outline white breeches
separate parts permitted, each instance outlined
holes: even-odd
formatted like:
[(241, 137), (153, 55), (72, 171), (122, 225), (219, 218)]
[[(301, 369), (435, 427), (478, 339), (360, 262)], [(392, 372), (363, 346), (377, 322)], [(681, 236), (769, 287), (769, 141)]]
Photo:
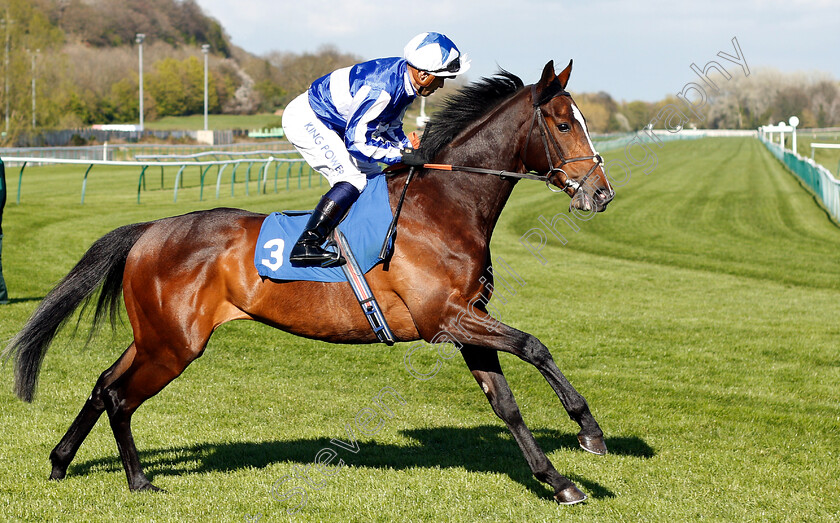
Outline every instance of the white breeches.
[(350, 183), (361, 192), (367, 184), (367, 178), (382, 173), (379, 163), (370, 163), (358, 160), (349, 153), (343, 139), (319, 119), (311, 108), (308, 101), (308, 93), (304, 92), (287, 105), (283, 113), (282, 126), (286, 137), (312, 168), (324, 176), (331, 186), (342, 181)]

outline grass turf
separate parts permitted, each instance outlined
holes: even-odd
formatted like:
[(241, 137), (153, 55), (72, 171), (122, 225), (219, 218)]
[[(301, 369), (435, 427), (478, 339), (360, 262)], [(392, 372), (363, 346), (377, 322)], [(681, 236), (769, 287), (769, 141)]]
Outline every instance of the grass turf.
[[(235, 322), (218, 329), (203, 357), (134, 415), (134, 434), (146, 472), (166, 494), (129, 494), (108, 422), (100, 420), (80, 450), (64, 481), (49, 482), (47, 457), (83, 403), (99, 373), (112, 363), (131, 339), (128, 327), (102, 332), (85, 348), (86, 317), (74, 338), (71, 327), (60, 334), (46, 358), (35, 403), (25, 405), (11, 394), (12, 365), (0, 367), (0, 518), (35, 520), (215, 520), (397, 521), (712, 520), (780, 521), (833, 520), (840, 512), (838, 450), (840, 446), (840, 362), (837, 351), (840, 286), (840, 230), (789, 173), (754, 139), (706, 139), (668, 144), (657, 151), (659, 165), (650, 176), (634, 171), (606, 212), (563, 232), (566, 246), (548, 233), (543, 265), (518, 239), (569, 204), (538, 184), (520, 182), (498, 224), (492, 249), (526, 284), (495, 304), (501, 320), (537, 336), (551, 349), (557, 364), (586, 398), (606, 434), (610, 455), (598, 458), (577, 449), (576, 428), (535, 368), (504, 354), (501, 361), (528, 424), (559, 471), (577, 482), (590, 497), (586, 504), (561, 508), (550, 501), (551, 490), (531, 477), (520, 452), (458, 357), (447, 360), (433, 379), (421, 382), (408, 374), (402, 362), (408, 343), (389, 348), (329, 345), (293, 337), (253, 322)], [(244, 197), (244, 188), (201, 203), (190, 179), (173, 204), (171, 188), (147, 191), (136, 205), (137, 172), (116, 170), (90, 177), (85, 206), (78, 204), (82, 171), (65, 167), (27, 168), (22, 205), (9, 204), (4, 219), (3, 267), (14, 303), (0, 308), (0, 340), (11, 338), (47, 291), (70, 269), (93, 240), (119, 225), (225, 204), (260, 211), (313, 206), (322, 191), (317, 187)], [(356, 454), (330, 441), (347, 439), (347, 428), (387, 385), (406, 401), (388, 403), (393, 411), (374, 436), (359, 435)], [(331, 476), (313, 474), (314, 486), (295, 476), (324, 448), (335, 448), (346, 465)], [(16, 191), (15, 169), (8, 170), (10, 191)], [(296, 514), (286, 514), (303, 500), (307, 501)], [(433, 365), (427, 354), (416, 365)]]

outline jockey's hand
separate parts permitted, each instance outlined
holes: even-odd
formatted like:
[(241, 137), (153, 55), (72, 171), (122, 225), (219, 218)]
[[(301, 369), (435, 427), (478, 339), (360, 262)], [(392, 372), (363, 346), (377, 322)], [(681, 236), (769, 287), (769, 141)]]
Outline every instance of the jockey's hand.
[(426, 162), (424, 154), (420, 151), (416, 149), (406, 148), (402, 150), (402, 158), (401, 160), (404, 165), (411, 166), (423, 166)]

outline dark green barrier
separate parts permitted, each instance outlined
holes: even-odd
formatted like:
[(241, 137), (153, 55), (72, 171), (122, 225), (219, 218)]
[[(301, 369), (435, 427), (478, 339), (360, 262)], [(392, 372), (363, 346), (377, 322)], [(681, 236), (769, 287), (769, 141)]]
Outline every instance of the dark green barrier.
[(840, 221), (840, 182), (823, 166), (808, 158), (802, 157), (790, 151), (784, 150), (778, 145), (766, 140), (762, 140), (769, 151), (810, 188), (819, 197), (830, 214), (835, 220)]

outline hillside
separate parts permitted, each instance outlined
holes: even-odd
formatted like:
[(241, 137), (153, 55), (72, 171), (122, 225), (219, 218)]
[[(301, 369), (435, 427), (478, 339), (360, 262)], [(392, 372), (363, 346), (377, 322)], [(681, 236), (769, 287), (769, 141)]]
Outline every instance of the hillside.
[(205, 15), (199, 6), (192, 0), (34, 0), (33, 4), (37, 5), (46, 15), (51, 24), (62, 30), (69, 39), (98, 48), (119, 46), (134, 43), (136, 33), (143, 33), (150, 39), (167, 43), (172, 46), (199, 46), (205, 43), (209, 44), (214, 53), (229, 58), (231, 54), (230, 43), (219, 21)]

